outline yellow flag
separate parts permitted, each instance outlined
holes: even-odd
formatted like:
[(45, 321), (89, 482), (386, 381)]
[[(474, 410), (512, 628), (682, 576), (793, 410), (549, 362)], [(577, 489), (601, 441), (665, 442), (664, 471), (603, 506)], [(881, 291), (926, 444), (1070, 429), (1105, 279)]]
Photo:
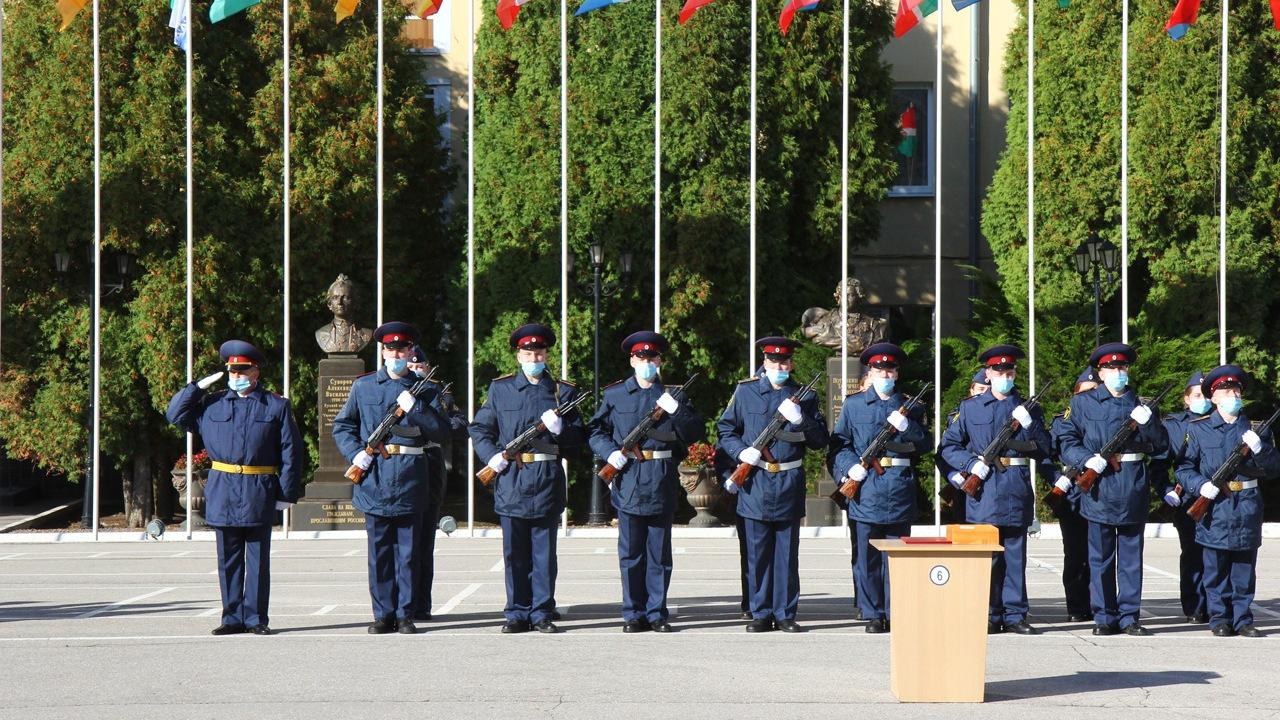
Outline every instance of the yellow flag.
[(73, 21), (77, 15), (84, 7), (89, 0), (56, 0), (57, 7), (62, 17), (63, 21), (59, 31), (64, 31)]
[(437, 13), (442, 5), (443, 0), (410, 0), (408, 4), (408, 8), (413, 15), (419, 18), (427, 18)]
[(359, 3), (359, 0), (337, 0), (335, 6), (336, 22), (340, 23), (344, 20), (352, 15)]

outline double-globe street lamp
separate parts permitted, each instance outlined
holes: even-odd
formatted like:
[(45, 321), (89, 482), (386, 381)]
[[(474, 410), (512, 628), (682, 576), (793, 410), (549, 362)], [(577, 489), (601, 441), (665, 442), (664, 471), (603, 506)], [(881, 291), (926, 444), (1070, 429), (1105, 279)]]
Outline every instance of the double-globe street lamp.
[(1092, 283), (1094, 296), (1095, 324), (1095, 348), (1100, 344), (1101, 324), (1100, 305), (1102, 288), (1105, 272), (1105, 283), (1109, 287), (1116, 281), (1115, 274), (1119, 266), (1119, 252), (1117, 247), (1109, 241), (1098, 237), (1096, 233), (1090, 233), (1089, 237), (1075, 250), (1073, 257), (1074, 268), (1086, 285)]

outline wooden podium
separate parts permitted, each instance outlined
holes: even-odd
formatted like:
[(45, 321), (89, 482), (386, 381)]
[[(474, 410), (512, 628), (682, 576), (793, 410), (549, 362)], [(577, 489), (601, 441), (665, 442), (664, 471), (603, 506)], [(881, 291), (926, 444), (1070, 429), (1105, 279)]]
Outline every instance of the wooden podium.
[(987, 638), (987, 625), (992, 553), (1004, 550), (999, 544), (909, 543), (899, 539), (871, 540), (871, 545), (888, 555), (891, 593), (890, 612), (890, 681), (892, 693), (902, 702), (983, 702), (984, 696)]

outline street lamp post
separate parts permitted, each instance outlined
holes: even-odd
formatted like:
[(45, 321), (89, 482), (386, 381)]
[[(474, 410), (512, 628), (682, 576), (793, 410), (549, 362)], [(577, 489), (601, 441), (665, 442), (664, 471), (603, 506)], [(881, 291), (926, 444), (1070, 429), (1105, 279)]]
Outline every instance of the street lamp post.
[(1108, 240), (1100, 239), (1096, 233), (1090, 233), (1089, 237), (1077, 248), (1073, 256), (1074, 267), (1086, 285), (1092, 282), (1094, 297), (1095, 323), (1095, 347), (1100, 345), (1101, 322), (1100, 305), (1104, 272), (1106, 285), (1111, 286), (1115, 281), (1115, 273), (1118, 268), (1118, 248)]
[[(593, 241), (589, 248), (592, 273), (590, 284), (578, 283), (579, 290), (591, 293), (593, 305), (593, 398), (597, 407), (600, 400), (600, 306), (602, 297), (613, 296), (628, 286), (631, 278), (633, 256), (630, 250), (624, 249), (620, 257), (620, 276), (618, 282), (607, 285), (603, 280), (605, 262), (603, 245), (598, 241)], [(600, 468), (600, 461), (597, 457), (593, 462), (593, 471), (591, 480), (590, 503), (587, 525), (597, 527), (607, 525), (609, 519), (601, 482), (595, 477)], [(570, 255), (569, 273), (573, 271), (572, 255)]]

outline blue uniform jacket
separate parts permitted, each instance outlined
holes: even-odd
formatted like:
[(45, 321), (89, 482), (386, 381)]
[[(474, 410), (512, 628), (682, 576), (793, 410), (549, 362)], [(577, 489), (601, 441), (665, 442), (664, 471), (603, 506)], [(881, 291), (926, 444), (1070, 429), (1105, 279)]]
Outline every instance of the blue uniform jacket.
[[(1137, 396), (1131, 389), (1118, 397), (1113, 397), (1104, 385), (1093, 390), (1073, 395), (1060, 438), (1063, 463), (1083, 469), (1085, 462), (1102, 448), (1129, 418), (1131, 410), (1139, 404)], [(1145, 462), (1122, 462), (1118, 472), (1107, 467), (1087, 494), (1082, 492), (1080, 514), (1088, 520), (1107, 525), (1128, 525), (1146, 522), (1150, 500), (1149, 473)], [(1158, 412), (1153, 411), (1153, 418), (1145, 425), (1141, 425), (1122, 452), (1141, 452), (1156, 456), (1162, 455), (1168, 450), (1169, 440)]]
[[(530, 383), (522, 372), (492, 380), (485, 402), (468, 428), (477, 457), (485, 463), (515, 437), (538, 421), (544, 412), (576, 397), (580, 391), (564, 380), (556, 381), (545, 376), (536, 384)], [(494, 480), (495, 511), (500, 515), (528, 519), (541, 519), (560, 514), (565, 506), (565, 477), (560, 461), (544, 461), (524, 464), (513, 462)], [(582, 444), (586, 434), (581, 415), (576, 409), (565, 416), (562, 431), (558, 436), (545, 432), (535, 439), (535, 446), (526, 452), (557, 454), (563, 457), (564, 451)]]
[[(1176, 483), (1176, 469), (1186, 448), (1190, 422), (1202, 416), (1192, 414), (1188, 409), (1165, 416), (1163, 422), (1169, 442), (1168, 449), (1157, 457), (1153, 457), (1148, 467), (1152, 484), (1161, 497), (1173, 489)], [(1182, 495), (1185, 504), (1188, 495), (1184, 491)]]
[[(1047, 482), (1051, 485), (1056, 481), (1059, 475), (1058, 469), (1065, 470), (1065, 464), (1062, 458), (1062, 438), (1066, 425), (1066, 411), (1053, 415), (1050, 428), (1051, 444), (1051, 460), (1055, 465), (1051, 478), (1046, 475)], [(1082, 495), (1080, 489), (1073, 483), (1061, 502), (1071, 510), (1078, 514)]]
[[(678, 477), (677, 466), (686, 455), (688, 445), (703, 436), (703, 421), (687, 401), (682, 401), (675, 415), (666, 417), (655, 425), (651, 433), (663, 439), (647, 438), (640, 443), (641, 450), (672, 450), (673, 458), (638, 461), (628, 454), (629, 461), (612, 480), (611, 501), (617, 510), (635, 515), (668, 515), (674, 512), (677, 495)], [(602, 389), (601, 403), (589, 425), (591, 449), (602, 461), (606, 461), (611, 453), (621, 449), (621, 444), (626, 435), (654, 410), (657, 400), (666, 390), (659, 381), (645, 390), (633, 376)]]
[[(366, 514), (387, 517), (407, 515), (420, 510), (429, 471), (427, 455), (398, 454), (384, 458), (377, 454), (363, 481), (354, 487), (352, 501), (354, 506)], [(364, 449), (364, 443), (396, 402), (400, 393), (411, 388), (418, 379), (414, 376), (393, 378), (383, 366), (377, 372), (364, 375), (355, 380), (346, 403), (333, 421), (332, 435), (339, 450), (349, 461)], [(385, 443), (413, 447), (424, 447), (430, 442), (440, 443), (447, 436), (448, 421), (435, 407), (437, 391), (430, 390), (416, 401), (414, 408), (402, 417)]]
[[(1198, 498), (1200, 489), (1242, 442), (1242, 435), (1252, 426), (1242, 414), (1232, 423), (1227, 423), (1216, 410), (1203, 417), (1188, 423), (1188, 442), (1181, 461), (1176, 468), (1176, 476), (1189, 498)], [(1248, 550), (1260, 547), (1262, 542), (1263, 497), (1259, 487), (1227, 494), (1223, 492), (1214, 500), (1209, 511), (1196, 526), (1196, 542), (1205, 547), (1226, 550)], [(1263, 452), (1245, 459), (1235, 480), (1266, 480), (1280, 475), (1280, 453), (1275, 448), (1270, 431), (1261, 435)]]
[[(1009, 527), (1027, 527), (1033, 519), (1034, 494), (1031, 479), (1035, 461), (1048, 455), (1051, 449), (1051, 440), (1045, 427), (1042, 409), (1037, 408), (1030, 412), (1034, 421), (1031, 428), (1020, 428), (1011, 440), (1014, 445), (1022, 444), (1028, 449), (1006, 448), (1003, 457), (1032, 457), (1032, 465), (1006, 467), (996, 462), (974, 498), (966, 495), (966, 521)], [(937, 452), (949, 466), (962, 471), (969, 472), (987, 446), (1011, 419), (1010, 413), (1023, 402), (1016, 392), (999, 401), (989, 389), (982, 394), (961, 401), (958, 418), (944, 432)]]
[[(781, 403), (799, 390), (800, 386), (790, 379), (782, 388), (775, 390), (762, 372), (756, 377), (739, 382), (728, 405), (717, 423), (717, 449), (722, 455), (718, 464), (721, 471), (721, 481), (727, 479), (737, 465), (738, 454), (750, 445), (771, 421)], [(804, 517), (806, 490), (803, 466), (771, 474), (761, 468), (754, 469), (737, 495), (737, 512), (742, 517), (765, 521), (793, 521)], [(829, 434), (815, 394), (810, 396), (800, 404), (804, 416), (800, 425), (787, 423), (768, 451), (777, 463), (803, 460), (806, 449), (825, 449), (829, 441)]]
[(172, 398), (166, 416), (169, 422), (186, 431), (199, 434), (211, 459), (237, 465), (278, 466), (279, 475), (250, 475), (210, 470), (205, 488), (206, 520), (215, 527), (250, 527), (270, 524), (274, 519), (276, 500), (296, 502), (302, 491), (300, 474), (304, 463), (304, 443), (293, 418), (289, 400), (257, 387), (244, 398), (227, 390), (209, 393), (191, 382)]
[[(888, 416), (903, 405), (906, 399), (899, 393), (895, 393), (887, 400), (882, 400), (873, 387), (862, 392), (851, 394), (846, 397), (831, 439), (827, 457), (828, 468), (837, 485), (842, 485), (850, 468), (856, 464), (884, 425)], [(885, 475), (879, 475), (871, 468), (858, 493), (849, 503), (847, 512), (851, 519), (866, 523), (886, 525), (913, 521), (917, 514), (917, 480), (912, 466), (900, 467), (884, 467)], [(932, 438), (922, 425), (924, 410), (921, 405), (909, 416), (907, 428), (891, 438), (882, 457), (912, 459), (933, 449)]]

